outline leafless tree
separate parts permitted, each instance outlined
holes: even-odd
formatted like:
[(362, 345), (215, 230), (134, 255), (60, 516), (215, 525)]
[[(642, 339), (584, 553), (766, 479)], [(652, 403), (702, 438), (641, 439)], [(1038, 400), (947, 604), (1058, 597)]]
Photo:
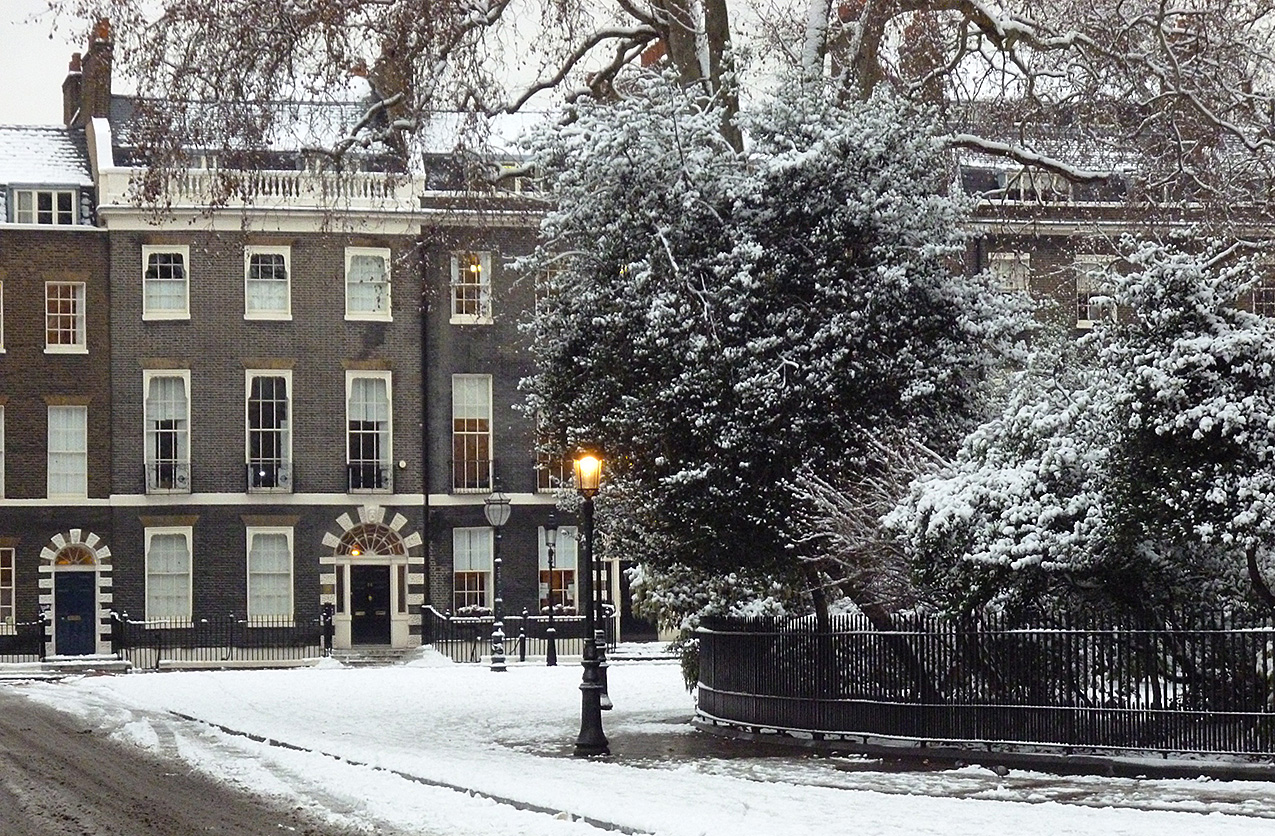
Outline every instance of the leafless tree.
[(183, 122), (184, 132), (196, 127), (209, 147), (249, 147), (269, 141), (273, 103), (283, 99), (357, 99), (361, 109), (323, 143), (327, 152), (383, 148), (401, 156), (421, 152), (432, 116), (461, 111), (483, 119), (580, 97), (623, 95), (626, 74), (643, 65), (664, 64), (724, 106), (723, 130), (737, 149), (743, 144), (731, 117), (756, 84), (765, 84), (781, 63), (845, 97), (864, 97), (882, 83), (946, 109), (951, 145), (1059, 173), (1077, 181), (1124, 178), (1131, 194), (1149, 201), (1265, 206), (1274, 161), (1272, 5), (1261, 0), (1002, 0), (606, 0), (142, 0), (49, 0), (54, 7), (87, 23), (106, 16), (114, 22), (121, 70), (134, 80), (139, 94), (164, 99), (153, 118), (181, 123), (186, 102), (234, 102), (237, 110)]

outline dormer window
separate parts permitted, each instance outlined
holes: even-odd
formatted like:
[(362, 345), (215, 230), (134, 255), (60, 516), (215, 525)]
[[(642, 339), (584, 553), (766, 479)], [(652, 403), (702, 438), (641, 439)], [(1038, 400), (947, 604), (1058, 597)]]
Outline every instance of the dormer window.
[(1006, 200), (1028, 203), (1062, 203), (1071, 202), (1073, 198), (1071, 181), (1059, 174), (1054, 172), (1023, 168), (1016, 172), (1007, 172), (1001, 175), (1004, 179), (1004, 196)]
[(13, 194), (13, 222), (20, 224), (63, 225), (74, 225), (76, 221), (76, 192), (71, 190), (16, 189)]

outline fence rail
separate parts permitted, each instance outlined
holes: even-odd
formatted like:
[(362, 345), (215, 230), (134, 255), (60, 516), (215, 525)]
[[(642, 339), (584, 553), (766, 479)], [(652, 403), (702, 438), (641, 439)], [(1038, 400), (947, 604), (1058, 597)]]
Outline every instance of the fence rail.
[(860, 616), (837, 616), (823, 633), (809, 620), (739, 619), (706, 621), (699, 633), (699, 710), (707, 717), (752, 728), (905, 738), (956, 743), (1020, 743), (1050, 746), (1171, 752), (1275, 754), (1275, 629), (1270, 622), (1242, 623), (1221, 617), (1182, 624), (1135, 625), (1060, 622), (1041, 626), (1016, 626), (997, 619), (958, 621), (931, 617), (898, 618), (890, 629), (878, 630)]
[[(422, 609), (423, 641), (456, 662), (478, 662), (491, 651), (491, 637), (494, 626), (494, 616), (456, 616), (427, 606)], [(506, 656), (511, 659), (546, 656), (550, 621), (547, 615), (530, 615), (525, 611), (520, 615), (506, 615), (503, 619)], [(555, 615), (553, 620), (557, 654), (565, 656), (582, 656), (585, 635), (583, 615)], [(613, 619), (605, 619), (607, 646), (614, 645)]]
[(45, 658), (45, 647), (47, 627), (43, 619), (31, 622), (18, 622), (8, 626), (5, 632), (0, 632), (0, 662), (11, 663), (40, 662)]
[(112, 613), (112, 651), (138, 668), (159, 668), (164, 661), (208, 664), (252, 662), (271, 663), (318, 657), (329, 653), (331, 631), (324, 619), (260, 618), (249, 619), (228, 615), (224, 617), (192, 620), (156, 620), (134, 621), (123, 614)]

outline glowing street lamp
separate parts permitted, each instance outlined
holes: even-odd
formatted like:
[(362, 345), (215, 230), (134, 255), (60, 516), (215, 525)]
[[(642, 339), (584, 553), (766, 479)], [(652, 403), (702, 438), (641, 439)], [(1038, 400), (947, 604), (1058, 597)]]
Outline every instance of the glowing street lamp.
[(580, 688), (582, 695), (581, 726), (574, 752), (576, 756), (609, 755), (609, 744), (602, 726), (602, 699), (604, 688), (601, 679), (594, 618), (592, 565), (594, 530), (594, 515), (593, 498), (598, 494), (602, 464), (601, 460), (593, 455), (585, 455), (576, 459), (574, 463), (576, 489), (582, 497), (583, 570), (577, 569), (581, 587), (579, 596), (585, 612), (585, 634), (582, 663), (583, 671)]

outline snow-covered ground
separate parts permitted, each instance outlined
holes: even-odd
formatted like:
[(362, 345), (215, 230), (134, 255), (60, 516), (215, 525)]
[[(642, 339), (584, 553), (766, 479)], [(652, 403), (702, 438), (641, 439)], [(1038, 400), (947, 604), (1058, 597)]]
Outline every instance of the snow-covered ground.
[(614, 754), (610, 759), (580, 760), (569, 755), (579, 726), (579, 666), (514, 666), (501, 675), (476, 665), (454, 665), (427, 651), (411, 664), (386, 668), (345, 669), (333, 662), (310, 670), (177, 672), (69, 678), (58, 682), (10, 683), (9, 687), (35, 700), (77, 715), (121, 739), (185, 762), (235, 784), (377, 834), (583, 834), (603, 831), (569, 817), (581, 816), (620, 831), (672, 836), (825, 834), (985, 836), (988, 832), (1149, 836), (1253, 834), (1275, 829), (1275, 786), (1266, 783), (1057, 777), (1017, 771), (1003, 778), (979, 767), (936, 771), (896, 772), (866, 759), (828, 758), (720, 741), (690, 727), (693, 705), (674, 662), (646, 661), (613, 664), (608, 676), (615, 709), (603, 716)]

